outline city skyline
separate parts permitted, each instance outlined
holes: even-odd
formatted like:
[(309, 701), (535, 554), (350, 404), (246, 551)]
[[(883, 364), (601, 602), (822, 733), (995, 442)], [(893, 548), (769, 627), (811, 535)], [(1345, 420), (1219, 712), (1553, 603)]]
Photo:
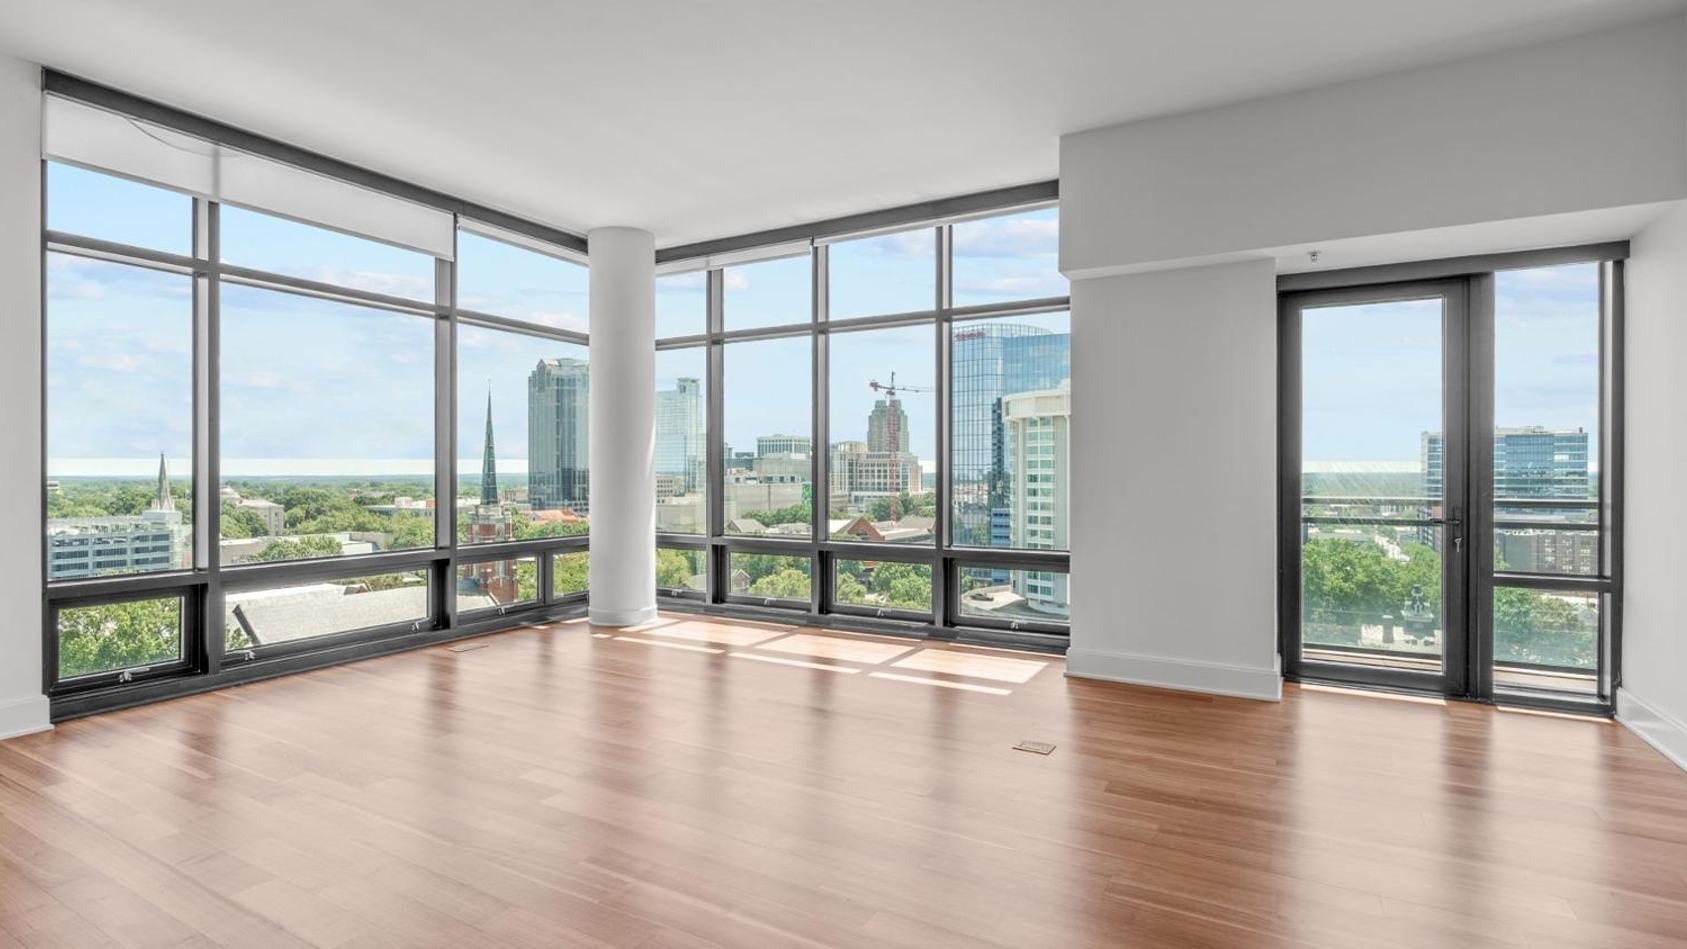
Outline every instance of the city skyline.
[[(408, 403), (430, 403), (432, 342), (403, 328), (426, 320), (244, 287), (251, 332), (224, 340), (225, 362), (236, 344), (256, 352), (248, 373), (225, 377), (224, 402), (247, 389), (249, 426), (239, 435), (246, 443), (221, 445), (225, 473), (258, 476), (427, 475), (432, 469), (432, 417)], [(49, 425), (49, 474), (142, 478), (146, 460), (160, 451), (191, 468), (191, 287), (188, 278), (56, 254), (49, 259), (49, 413), (83, 423)], [(585, 269), (465, 233), (459, 246), (462, 305), (578, 329), (559, 316), (583, 312)], [(242, 256), (300, 276), (414, 296), (419, 254), (311, 228), (302, 252), (296, 224), (249, 212)], [(50, 164), (52, 225), (168, 249), (181, 249), (168, 220), (188, 204), (177, 194)], [(957, 226), (957, 260), (976, 255), (956, 293), (978, 296), (1028, 289), (1063, 294), (1064, 282), (1052, 268), (1057, 212), (1047, 209)], [(466, 397), (480, 377), (492, 384), (496, 427), (513, 433), (527, 426), (518, 394), (526, 374), (509, 366), (537, 358), (574, 356), (583, 346), (464, 325), (458, 332), (458, 432), (475, 431), (478, 398)], [(933, 383), (929, 358), (895, 366), (894, 347), (865, 344), (858, 362), (835, 347), (832, 370), (838, 379), (859, 377), (859, 393), (835, 385), (833, 419), (864, 417), (849, 405), (874, 399), (866, 383), (894, 371), (910, 385)], [(756, 271), (732, 276), (735, 307), (783, 297), (780, 275)], [(935, 421), (909, 397), (910, 433), (915, 452), (929, 469), (935, 459)], [(748, 376), (735, 384), (759, 389), (745, 414), (741, 444), (782, 427), (756, 423), (754, 403), (779, 403), (778, 392)], [(360, 423), (340, 425), (340, 396), (351, 380), (372, 397), (360, 400)], [(306, 439), (285, 437), (288, 415), (336, 419)], [(500, 466), (514, 473), (526, 467), (525, 445), (500, 446)], [(900, 243), (874, 238), (874, 260), (896, 266)], [(545, 284), (526, 271), (535, 260), (569, 277)], [(864, 297), (894, 305), (901, 291), (863, 285)], [(312, 245), (330, 244), (336, 264), (312, 268)], [(475, 286), (501, 281), (516, 287), (497, 300)], [(864, 430), (833, 432), (833, 441), (866, 439)], [(336, 314), (348, 314), (367, 325), (349, 333)], [(308, 348), (291, 327), (317, 326)], [(672, 308), (674, 293), (658, 292), (658, 308)], [(459, 459), (476, 459), (475, 446), (459, 444)], [(86, 381), (95, 371), (107, 377), (101, 388)], [(174, 323), (174, 340), (158, 332)]]

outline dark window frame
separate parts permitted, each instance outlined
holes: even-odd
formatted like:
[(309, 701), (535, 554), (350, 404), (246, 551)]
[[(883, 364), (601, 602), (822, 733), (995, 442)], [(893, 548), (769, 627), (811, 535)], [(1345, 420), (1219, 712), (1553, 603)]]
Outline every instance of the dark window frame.
[[(1279, 276), (1278, 557), (1278, 612), (1279, 646), (1285, 679), (1438, 694), (1451, 698), (1575, 713), (1614, 714), (1615, 693), (1621, 682), (1621, 628), (1624, 407), (1623, 403), (1624, 275), (1628, 241), (1602, 243)], [(1425, 674), (1395, 669), (1358, 673), (1338, 665), (1301, 660), (1300, 531), (1303, 518), (1300, 445), (1301, 361), (1299, 310), (1309, 300), (1407, 296), (1433, 282), (1461, 284), (1466, 318), (1459, 334), (1443, 338), (1444, 351), (1458, 350), (1461, 378), (1448, 380), (1449, 388), (1464, 386), (1461, 441), (1470, 446), (1463, 527), (1465, 567), (1454, 570), (1468, 580), (1455, 605), (1468, 636), (1449, 638), (1445, 666), (1461, 666), (1464, 673), (1428, 686)], [(1600, 459), (1599, 498), (1601, 549), (1599, 575), (1502, 572), (1493, 568), (1495, 516), (1493, 449), (1494, 430), (1494, 273), (1580, 263), (1600, 264)], [(1598, 595), (1600, 608), (1594, 695), (1499, 686), (1495, 683), (1493, 598), (1496, 589), (1523, 588)]]

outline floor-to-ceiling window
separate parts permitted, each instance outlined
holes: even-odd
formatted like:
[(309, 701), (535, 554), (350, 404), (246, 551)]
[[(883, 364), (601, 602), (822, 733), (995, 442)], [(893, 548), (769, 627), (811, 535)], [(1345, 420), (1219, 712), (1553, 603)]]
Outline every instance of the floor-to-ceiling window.
[(1614, 646), (1620, 630), (1615, 593), (1620, 576), (1621, 247), (1603, 246), (1500, 257), (1476, 262), (1403, 266), (1387, 273), (1398, 279), (1342, 286), (1340, 274), (1311, 278), (1337, 283), (1285, 294), (1283, 304), (1284, 566), (1285, 661), (1290, 674), (1540, 704), (1609, 706), (1615, 679)]
[(49, 692), (62, 715), (444, 638), (469, 624), (518, 610), (553, 608), (584, 601), (590, 500), (586, 435), (589, 400), (583, 241), (490, 212), (494, 225), (404, 191), (347, 184), (324, 165), (305, 169), (55, 95), (47, 100), (46, 221), (44, 551)]
[(657, 373), (658, 587), (664, 595), (742, 609), (803, 611), (910, 631), (966, 630), (965, 634), (1058, 643), (1069, 616), (1068, 556), (1071, 422), (1069, 289), (1057, 269), (1058, 210), (1047, 203), (916, 222), (669, 262), (657, 280)]

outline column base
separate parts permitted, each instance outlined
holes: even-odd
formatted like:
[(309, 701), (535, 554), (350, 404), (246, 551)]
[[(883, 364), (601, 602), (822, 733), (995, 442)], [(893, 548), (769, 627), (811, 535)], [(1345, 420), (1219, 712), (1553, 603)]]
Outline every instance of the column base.
[(657, 607), (652, 605), (628, 610), (620, 610), (591, 606), (588, 610), (588, 622), (594, 626), (619, 627), (634, 626), (653, 621), (657, 618)]

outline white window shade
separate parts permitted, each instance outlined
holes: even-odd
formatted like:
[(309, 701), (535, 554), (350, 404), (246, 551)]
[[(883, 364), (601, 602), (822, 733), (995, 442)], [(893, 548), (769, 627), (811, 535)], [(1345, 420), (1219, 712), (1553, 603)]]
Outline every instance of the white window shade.
[(129, 117), (52, 95), (45, 99), (43, 140), (45, 157), (108, 172), (216, 200), (315, 224), (451, 259), (454, 243), (453, 214), (236, 150)]

